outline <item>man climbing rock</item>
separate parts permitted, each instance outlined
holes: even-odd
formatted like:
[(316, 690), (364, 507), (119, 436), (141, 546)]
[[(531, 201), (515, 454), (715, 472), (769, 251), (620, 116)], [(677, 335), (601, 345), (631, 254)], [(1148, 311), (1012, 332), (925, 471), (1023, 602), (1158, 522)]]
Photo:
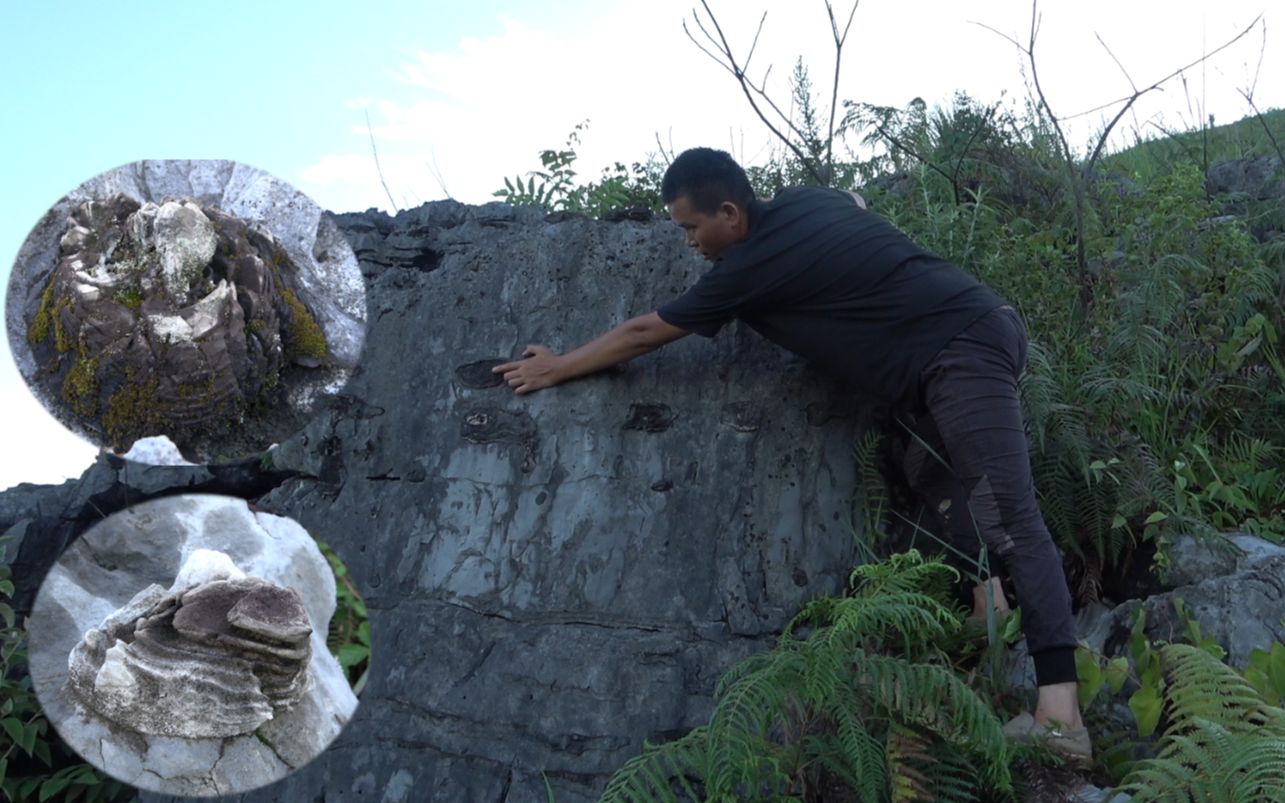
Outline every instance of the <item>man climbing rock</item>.
[[(1003, 299), (956, 266), (923, 250), (849, 192), (818, 188), (787, 188), (769, 202), (757, 200), (742, 168), (725, 152), (700, 147), (678, 155), (664, 175), (661, 193), (672, 220), (686, 231), (687, 242), (714, 265), (684, 294), (648, 314), (631, 319), (586, 344), (560, 355), (541, 345), (528, 345), (522, 359), (495, 367), (515, 393), (526, 394), (627, 361), (694, 332), (710, 338), (733, 317), (894, 409), (908, 444), (903, 465), (912, 488), (940, 515), (957, 551), (977, 555), (982, 544), (1013, 580), (1039, 688), (1036, 710), (1013, 719), (1005, 728), (1014, 739), (1039, 739), (1078, 764), (1089, 761), (1092, 749), (1078, 707), (1074, 653), (1076, 641), (1068, 588), (1057, 552), (1036, 504), (1016, 382), (1025, 364), (1027, 339), (1020, 317)], [(985, 617), (989, 598), (1003, 611), (1003, 596), (975, 589), (975, 615)]]

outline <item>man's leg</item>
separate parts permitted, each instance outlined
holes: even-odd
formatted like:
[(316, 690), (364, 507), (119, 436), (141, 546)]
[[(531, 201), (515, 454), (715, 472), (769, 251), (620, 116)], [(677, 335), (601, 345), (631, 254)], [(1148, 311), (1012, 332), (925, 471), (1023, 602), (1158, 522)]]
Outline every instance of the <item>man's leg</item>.
[(933, 540), (928, 548), (934, 552), (943, 552), (948, 563), (972, 581), (973, 618), (985, 620), (989, 607), (999, 613), (1007, 613), (1009, 608), (1000, 583), (1003, 566), (999, 559), (991, 560), (983, 551), (983, 543), (968, 508), (968, 500), (962, 484), (947, 460), (945, 447), (930, 415), (922, 414), (917, 416), (906, 410), (894, 414), (892, 438), (897, 449), (895, 454), (909, 486), (921, 503), (926, 519), (915, 522), (915, 542)]
[(925, 404), (942, 438), (947, 457), (964, 488), (971, 516), (991, 555), (999, 555), (1012, 579), (1022, 611), (1022, 628), (1035, 663), (1039, 697), (1034, 719), (1044, 725), (1053, 719), (1073, 729), (1082, 727), (1076, 692), (1074, 657), (1076, 640), (1069, 593), (1059, 555), (1037, 507), (1016, 381), (1025, 364), (1026, 336), (1020, 320), (1010, 308), (990, 312), (946, 345), (922, 373)]

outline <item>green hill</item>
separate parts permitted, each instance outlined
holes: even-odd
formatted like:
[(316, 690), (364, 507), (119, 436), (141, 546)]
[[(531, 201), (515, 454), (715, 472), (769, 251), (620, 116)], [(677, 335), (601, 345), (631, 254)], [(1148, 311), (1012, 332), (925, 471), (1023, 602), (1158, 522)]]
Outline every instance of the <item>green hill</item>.
[(1285, 108), (1265, 112), (1262, 116), (1251, 115), (1233, 123), (1168, 134), (1145, 140), (1102, 159), (1105, 170), (1148, 179), (1168, 170), (1177, 162), (1192, 162), (1205, 168), (1220, 161), (1255, 156), (1281, 156), (1285, 148)]

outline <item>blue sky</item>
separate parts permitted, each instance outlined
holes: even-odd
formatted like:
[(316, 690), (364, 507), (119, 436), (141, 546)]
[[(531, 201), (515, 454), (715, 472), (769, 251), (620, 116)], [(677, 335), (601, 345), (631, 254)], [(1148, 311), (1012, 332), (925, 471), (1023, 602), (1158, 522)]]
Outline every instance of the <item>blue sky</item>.
[[(225, 158), (264, 168), (337, 212), (389, 206), (369, 152), (373, 133), (393, 199), (402, 208), (451, 194), (465, 202), (484, 203), (505, 177), (536, 167), (538, 149), (559, 146), (576, 123), (589, 118), (579, 167), (590, 177), (612, 161), (642, 159), (659, 139), (678, 150), (703, 143), (729, 148), (745, 162), (763, 158), (770, 142), (728, 77), (688, 42), (680, 28), (695, 2), (675, 0), (404, 2), (362, 4), (303, 2), (138, 3), (2, 2), (0, 12), (0, 104), (6, 121), (0, 141), (0, 277), (7, 285), (9, 268), (30, 228), (60, 196), (94, 174), (142, 158)], [(1018, 58), (1011, 45), (972, 23), (980, 21), (1024, 38), (1030, 6), (991, 0), (864, 0), (858, 10), (841, 83), (841, 96), (899, 106), (918, 95), (937, 103), (961, 88), (984, 100), (1024, 94)], [(1127, 81), (1094, 37), (1100, 34), (1142, 85), (1232, 36), (1269, 5), (1268, 0), (1176, 0), (1163, 4), (1046, 0), (1040, 41), (1041, 75), (1056, 110), (1067, 115), (1129, 93)], [(1181, 84), (1151, 98), (1125, 123), (1148, 131), (1157, 119), (1172, 127), (1213, 112), (1222, 123), (1247, 111), (1237, 92), (1261, 73), (1256, 94), (1260, 107), (1285, 106), (1284, 68), (1269, 26), (1267, 58), (1259, 68), (1260, 31)], [(22, 480), (49, 482), (78, 475), (95, 451), (63, 432), (31, 399), (18, 378), (5, 344), (1, 346), (0, 489)], [(827, 90), (832, 48), (821, 2), (712, 0), (732, 41), (746, 47), (763, 9), (769, 20), (753, 66), (771, 65), (778, 96), (795, 57), (806, 54), (819, 90)], [(1082, 117), (1073, 136), (1086, 141), (1101, 116)]]

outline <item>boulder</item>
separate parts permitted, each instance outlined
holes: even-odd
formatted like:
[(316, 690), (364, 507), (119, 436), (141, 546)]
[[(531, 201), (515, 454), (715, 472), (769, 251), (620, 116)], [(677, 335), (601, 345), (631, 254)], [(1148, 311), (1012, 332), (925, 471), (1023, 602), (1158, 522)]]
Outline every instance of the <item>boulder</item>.
[[(1145, 612), (1144, 635), (1154, 643), (1189, 641), (1189, 629), (1179, 606), (1198, 627), (1202, 637), (1210, 637), (1226, 651), (1226, 662), (1243, 671), (1253, 650), (1270, 650), (1275, 641), (1285, 642), (1285, 547), (1245, 533), (1230, 533), (1212, 537), (1178, 536), (1168, 548), (1171, 566), (1166, 577), (1171, 589), (1142, 599), (1127, 600), (1115, 607), (1096, 603), (1077, 612), (1077, 632), (1080, 642), (1104, 657), (1129, 656), (1128, 641), (1138, 610)], [(1008, 654), (1008, 682), (1014, 689), (1034, 689), (1034, 673), (1023, 639)], [(1134, 718), (1122, 698), (1111, 698), (1101, 712), (1115, 732), (1133, 732)], [(1123, 689), (1126, 696), (1138, 688), (1131, 679)]]
[(1282, 172), (1282, 160), (1277, 156), (1264, 156), (1218, 161), (1208, 167), (1205, 184), (1206, 189), (1211, 195), (1234, 194), (1258, 200), (1270, 200), (1285, 197), (1285, 176)]

